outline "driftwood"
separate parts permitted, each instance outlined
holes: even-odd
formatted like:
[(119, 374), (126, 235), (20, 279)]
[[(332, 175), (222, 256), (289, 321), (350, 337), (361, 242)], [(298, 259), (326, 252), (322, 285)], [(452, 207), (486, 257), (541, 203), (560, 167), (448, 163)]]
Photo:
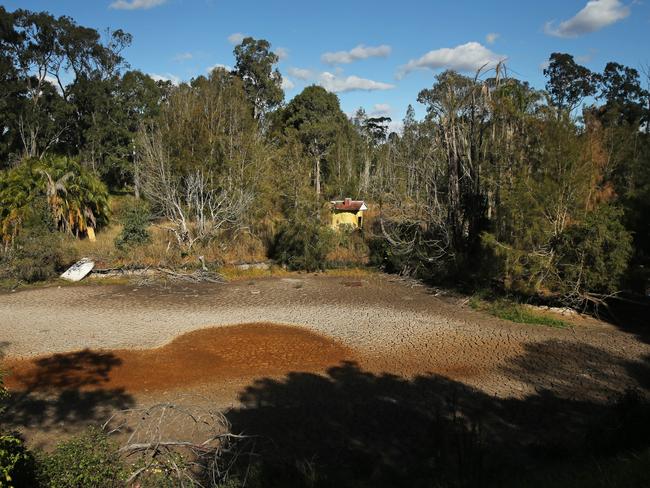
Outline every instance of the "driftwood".
[(153, 271), (149, 266), (141, 267), (122, 266), (120, 267), (93, 269), (91, 276), (99, 277), (103, 278), (105, 277), (128, 276), (137, 276), (156, 273), (154, 269)]
[(163, 273), (174, 280), (196, 283), (206, 282), (211, 283), (225, 283), (226, 280), (219, 274), (214, 272), (206, 271), (202, 269), (191, 273), (179, 272), (164, 268), (156, 268), (159, 272)]
[(206, 267), (202, 266), (202, 269), (191, 272), (180, 271), (162, 267), (150, 268), (152, 267), (119, 267), (99, 269), (93, 270), (92, 275), (98, 277), (104, 278), (117, 277), (131, 277), (138, 278), (138, 284), (144, 285), (155, 283), (157, 275), (162, 275), (167, 279), (175, 281), (194, 283), (199, 283), (203, 282), (212, 283), (225, 283), (226, 280), (218, 273), (209, 271)]

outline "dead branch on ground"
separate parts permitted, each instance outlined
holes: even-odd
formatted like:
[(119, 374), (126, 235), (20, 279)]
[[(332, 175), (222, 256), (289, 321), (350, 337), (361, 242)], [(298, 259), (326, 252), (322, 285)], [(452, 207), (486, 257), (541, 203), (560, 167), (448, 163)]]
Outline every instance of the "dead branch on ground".
[(196, 407), (188, 407), (171, 403), (160, 403), (147, 408), (124, 410), (113, 415), (102, 427), (110, 434), (129, 434), (118, 451), (132, 461), (134, 468), (126, 484), (138, 482), (152, 476), (158, 476), (162, 473), (167, 477), (171, 477), (181, 486), (219, 486), (229, 480), (231, 469), (240, 456), (245, 453), (247, 436), (232, 433), (230, 423), (222, 412)]

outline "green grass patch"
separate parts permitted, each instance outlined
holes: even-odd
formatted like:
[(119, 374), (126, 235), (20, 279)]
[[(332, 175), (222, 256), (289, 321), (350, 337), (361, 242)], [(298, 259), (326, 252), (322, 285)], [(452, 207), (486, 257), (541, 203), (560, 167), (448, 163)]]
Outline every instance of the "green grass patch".
[(541, 325), (550, 327), (561, 328), (565, 328), (570, 325), (563, 321), (532, 310), (521, 304), (505, 299), (499, 299), (492, 301), (487, 301), (473, 296), (468, 303), (473, 309), (487, 313), (501, 319), (523, 324)]

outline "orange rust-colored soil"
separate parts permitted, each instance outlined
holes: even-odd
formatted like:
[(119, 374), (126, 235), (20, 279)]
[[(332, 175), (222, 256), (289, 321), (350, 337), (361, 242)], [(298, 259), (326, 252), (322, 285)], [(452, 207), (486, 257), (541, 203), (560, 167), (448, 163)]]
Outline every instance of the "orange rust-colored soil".
[(13, 390), (41, 391), (45, 392), (69, 389), (89, 390), (96, 389), (122, 389), (131, 393), (179, 388), (227, 380), (279, 375), (296, 370), (318, 372), (344, 361), (354, 359), (351, 349), (331, 339), (300, 328), (270, 324), (257, 323), (201, 329), (182, 335), (163, 347), (145, 350), (86, 350), (37, 358), (5, 361), (2, 368), (11, 373), (6, 378), (6, 386)]

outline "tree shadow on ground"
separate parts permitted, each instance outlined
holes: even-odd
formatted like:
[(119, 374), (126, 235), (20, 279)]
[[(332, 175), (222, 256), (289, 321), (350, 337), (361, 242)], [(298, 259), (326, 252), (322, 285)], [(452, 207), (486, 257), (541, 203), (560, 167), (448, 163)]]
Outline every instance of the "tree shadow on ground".
[[(242, 406), (227, 414), (234, 431), (251, 435), (250, 447), (256, 455), (246, 458), (240, 456), (241, 476), (247, 476), (248, 486), (371, 487), (496, 486), (502, 477), (534, 470), (559, 460), (602, 455), (650, 445), (650, 408), (642, 397), (650, 367), (650, 362), (630, 361), (586, 345), (575, 352), (576, 343), (549, 341), (529, 345), (525, 353), (503, 367), (504, 380), (527, 387), (528, 392), (517, 397), (497, 398), (453, 380), (433, 374), (407, 379), (388, 374), (371, 374), (350, 361), (329, 369), (325, 375), (296, 372), (282, 380), (260, 379), (240, 394)], [(636, 387), (642, 395), (624, 394), (625, 389)]]
[(132, 407), (134, 403), (133, 398), (122, 389), (104, 388), (103, 386), (108, 380), (110, 371), (121, 364), (121, 360), (111, 353), (86, 350), (71, 353), (59, 354), (34, 360), (26, 370), (8, 372), (12, 379), (21, 388), (11, 389), (7, 408), (0, 420), (8, 429), (20, 429), (29, 428), (44, 431), (50, 430), (65, 431), (69, 429), (75, 430), (84, 425), (105, 421), (114, 410)]
[(605, 306), (599, 307), (595, 314), (599, 319), (605, 320), (623, 331), (634, 335), (642, 342), (650, 345), (650, 298), (636, 294), (622, 293), (622, 294), (610, 297), (605, 300)]

